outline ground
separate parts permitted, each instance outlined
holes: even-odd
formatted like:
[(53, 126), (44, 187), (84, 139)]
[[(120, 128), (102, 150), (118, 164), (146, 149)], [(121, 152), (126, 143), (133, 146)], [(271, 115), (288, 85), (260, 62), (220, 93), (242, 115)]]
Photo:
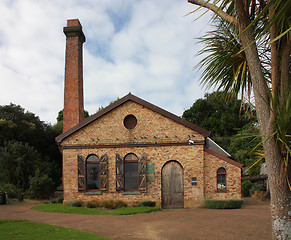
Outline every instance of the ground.
[(26, 219), (31, 221), (63, 226), (91, 232), (112, 238), (114, 240), (211, 240), (266, 240), (271, 239), (271, 223), (270, 206), (269, 202), (262, 202), (250, 198), (246, 198), (242, 209), (224, 210), (213, 210), (201, 208), (187, 209), (177, 209), (165, 210), (150, 213), (125, 216), (95, 215), (83, 215), (39, 212), (30, 208), (36, 203), (30, 203), (15, 205), (0, 205), (0, 219)]

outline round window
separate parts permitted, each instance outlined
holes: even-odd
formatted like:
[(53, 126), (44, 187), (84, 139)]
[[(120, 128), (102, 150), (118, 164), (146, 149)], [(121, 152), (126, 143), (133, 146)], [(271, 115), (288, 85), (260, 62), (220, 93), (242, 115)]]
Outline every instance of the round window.
[(137, 120), (135, 116), (133, 115), (127, 115), (124, 119), (124, 126), (128, 129), (133, 129), (135, 128), (137, 124)]

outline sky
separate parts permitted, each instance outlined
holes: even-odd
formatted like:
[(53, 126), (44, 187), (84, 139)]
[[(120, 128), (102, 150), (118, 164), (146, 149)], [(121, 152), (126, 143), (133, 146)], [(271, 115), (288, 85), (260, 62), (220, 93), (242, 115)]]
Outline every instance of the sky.
[(54, 124), (58, 113), (63, 107), (64, 72), (65, 60), (65, 37), (63, 30), (67, 23), (67, 19), (74, 19), (78, 18), (82, 25), (86, 40), (83, 46), (84, 86), (84, 96), (85, 108), (90, 114), (94, 114), (100, 106), (106, 107), (111, 101), (131, 93), (147, 101), (179, 116), (198, 99), (203, 97), (206, 91), (199, 83), (200, 73), (192, 68), (198, 63), (200, 58), (194, 55), (203, 47), (198, 42), (197, 38), (202, 36), (209, 28), (209, 16), (205, 15), (197, 20), (195, 20), (202, 12), (186, 15), (197, 8), (192, 4), (188, 4), (187, 0), (116, 0), (112, 1), (104, 0), (68, 0), (64, 1), (56, 0), (0, 0), (0, 70), (1, 76), (0, 105), (16, 104), (37, 115), (44, 122)]

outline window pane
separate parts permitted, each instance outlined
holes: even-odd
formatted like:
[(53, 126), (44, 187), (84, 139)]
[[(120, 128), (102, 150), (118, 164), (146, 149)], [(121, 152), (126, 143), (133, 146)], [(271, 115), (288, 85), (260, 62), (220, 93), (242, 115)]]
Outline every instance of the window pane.
[(87, 164), (87, 190), (100, 189), (100, 179), (99, 164)]
[(224, 174), (218, 174), (217, 177), (217, 188), (220, 189), (225, 189), (226, 187), (226, 175)]
[(219, 168), (217, 172), (218, 173), (226, 173), (226, 170), (223, 168)]
[(125, 190), (129, 190), (138, 189), (138, 163), (134, 162), (125, 162), (124, 170), (125, 170), (124, 176), (125, 178)]
[(90, 155), (87, 159), (87, 162), (98, 161), (99, 161), (99, 160), (98, 156), (94, 155)]

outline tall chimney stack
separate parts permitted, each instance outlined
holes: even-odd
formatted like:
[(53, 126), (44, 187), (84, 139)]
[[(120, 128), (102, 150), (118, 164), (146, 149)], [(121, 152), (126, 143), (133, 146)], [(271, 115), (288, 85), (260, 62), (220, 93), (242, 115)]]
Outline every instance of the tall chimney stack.
[(84, 119), (84, 110), (83, 87), (83, 44), (85, 41), (85, 36), (82, 30), (82, 27), (78, 19), (73, 19), (71, 20), (67, 20), (67, 27), (64, 27), (63, 31), (66, 36), (66, 43), (65, 66), (65, 79), (64, 100), (63, 123), (63, 132), (65, 132), (77, 124)]

